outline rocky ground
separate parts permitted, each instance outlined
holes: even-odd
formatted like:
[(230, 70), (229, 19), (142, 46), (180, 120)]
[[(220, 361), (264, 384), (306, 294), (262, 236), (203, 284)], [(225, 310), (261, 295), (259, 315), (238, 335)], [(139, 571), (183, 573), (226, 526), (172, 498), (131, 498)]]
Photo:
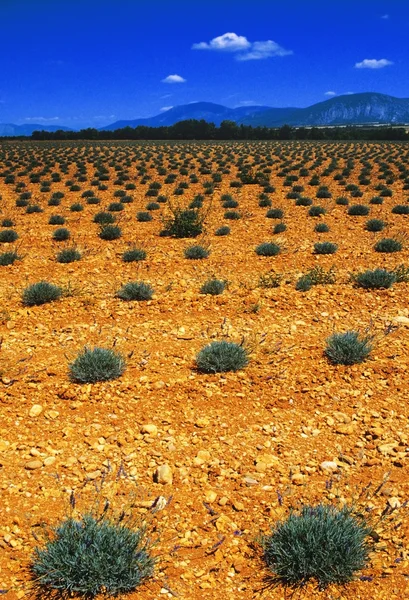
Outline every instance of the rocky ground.
[[(380, 254), (372, 249), (377, 239), (407, 234), (407, 216), (390, 214), (394, 205), (407, 203), (409, 193), (398, 178), (390, 187), (394, 194), (381, 205), (371, 205), (370, 217), (352, 217), (333, 198), (349, 194), (330, 176), (321, 175), (336, 151), (341, 169), (345, 164), (344, 151), (357, 158), (347, 183), (356, 183), (364, 153), (389, 161), (393, 172), (398, 173), (395, 162), (409, 157), (406, 146), (383, 144), (308, 144), (312, 159), (322, 152), (324, 164), (314, 169), (333, 194), (331, 199), (315, 199), (316, 189), (303, 180), (304, 194), (328, 210), (320, 219), (330, 226), (329, 233), (315, 233), (316, 218), (307, 217), (308, 207), (295, 206), (277, 173), (283, 160), (303, 152), (303, 144), (283, 145), (285, 156), (272, 166), (273, 206), (284, 208), (287, 231), (272, 237), (273, 222), (258, 205), (259, 185), (246, 185), (237, 190), (228, 186), (238, 176), (234, 165), (216, 189), (206, 220), (206, 233), (196, 241), (211, 247), (209, 259), (187, 261), (182, 252), (191, 241), (158, 236), (162, 226), (157, 210), (151, 223), (138, 223), (134, 217), (149, 201), (132, 165), (128, 170), (137, 187), (121, 216), (122, 239), (110, 242), (100, 240), (92, 216), (113, 200), (114, 184), (97, 193), (102, 205), (86, 205), (80, 194), (91, 184), (82, 182), (81, 192), (68, 192), (63, 179), (51, 188), (67, 193), (60, 207), (47, 206), (48, 194), (40, 194), (25, 174), (18, 177), (34, 194), (44, 212), (32, 215), (15, 206), (16, 190), (0, 178), (1, 218), (11, 217), (19, 236), (21, 260), (0, 269), (0, 587), (7, 599), (31, 597), (27, 570), (41, 523), (54, 525), (72, 510), (69, 499), (73, 491), (77, 510), (87, 511), (97, 490), (101, 499), (109, 497), (115, 509), (130, 508), (150, 525), (158, 561), (155, 577), (128, 598), (150, 599), (172, 597), (194, 600), (285, 598), (285, 590), (269, 587), (255, 539), (300, 503), (355, 502), (376, 520), (388, 506), (392, 516), (378, 525), (379, 539), (368, 569), (345, 589), (333, 588), (320, 592), (311, 586), (300, 594), (307, 598), (399, 600), (409, 597), (408, 492), (409, 417), (408, 390), (408, 283), (397, 283), (391, 289), (369, 291), (353, 287), (348, 273), (378, 267), (409, 266), (407, 245), (400, 253)], [(113, 347), (127, 357), (127, 369), (119, 380), (85, 385), (70, 383), (67, 366), (85, 345)], [(250, 364), (241, 372), (206, 375), (195, 370), (195, 355), (213, 339), (244, 340), (251, 353)], [(331, 365), (323, 354), (326, 338), (334, 332), (369, 328), (377, 341), (369, 360), (353, 366)], [(81, 261), (66, 265), (54, 261), (61, 244), (51, 241), (50, 214), (64, 214), (76, 246), (85, 253)], [(68, 292), (60, 301), (36, 307), (24, 307), (20, 297), (25, 286), (44, 279), (65, 287)], [(316, 265), (336, 270), (336, 283), (316, 286), (306, 293), (295, 291), (296, 278)], [(123, 283), (136, 280), (150, 281), (156, 292), (148, 302), (124, 302), (114, 296)], [(219, 197), (229, 192), (239, 201), (240, 221), (224, 221)], [(200, 294), (200, 286), (211, 276), (229, 280), (228, 288), (220, 297)], [(253, 248), (262, 241), (280, 242), (285, 251), (273, 258), (257, 256)], [(125, 264), (120, 257), (131, 242), (147, 251), (146, 261)], [(268, 155), (279, 145), (237, 144), (237, 153)], [(378, 180), (379, 164), (374, 160), (370, 186), (363, 187), (364, 197), (349, 202), (368, 204)], [(272, 269), (283, 276), (279, 288), (259, 287), (259, 277)], [(0, 150), (15, 162), (27, 149), (26, 143), (4, 143)], [(364, 231), (366, 218), (382, 218), (388, 222), (387, 234)], [(330, 240), (339, 245), (334, 255), (313, 255), (314, 242)], [(132, 151), (133, 145), (94, 145), (96, 154)], [(207, 147), (190, 145), (186, 154), (195, 166)], [(201, 183), (191, 185), (179, 200), (186, 204), (203, 188)], [(222, 223), (231, 226), (231, 236), (219, 237), (213, 233)], [(38, 146), (32, 152), (53, 154), (62, 145)], [(69, 212), (74, 200), (84, 202), (83, 212)], [(170, 148), (173, 157), (184, 151), (182, 143)], [(83, 156), (90, 180), (95, 169)], [(161, 192), (170, 194), (175, 185), (163, 185)], [(164, 181), (149, 167), (152, 180)], [(16, 245), (1, 244), (0, 252)]]

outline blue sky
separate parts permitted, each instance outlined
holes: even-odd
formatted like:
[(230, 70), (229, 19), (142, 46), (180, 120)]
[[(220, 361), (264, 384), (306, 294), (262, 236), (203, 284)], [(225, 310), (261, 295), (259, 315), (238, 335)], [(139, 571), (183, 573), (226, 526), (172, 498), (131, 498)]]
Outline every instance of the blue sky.
[(88, 126), (99, 127), (117, 120), (153, 116), (167, 107), (198, 101), (210, 101), (233, 107), (248, 104), (304, 107), (344, 93), (374, 91), (409, 98), (409, 2), (405, 0), (253, 0), (0, 0), (0, 122), (58, 124), (78, 128)]

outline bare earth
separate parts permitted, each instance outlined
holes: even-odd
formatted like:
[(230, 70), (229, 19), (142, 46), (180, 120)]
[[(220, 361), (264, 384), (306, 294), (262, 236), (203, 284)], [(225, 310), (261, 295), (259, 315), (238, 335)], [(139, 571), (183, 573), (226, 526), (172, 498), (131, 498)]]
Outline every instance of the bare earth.
[[(385, 291), (354, 288), (348, 274), (369, 269), (409, 266), (408, 216), (390, 213), (393, 206), (408, 203), (409, 193), (399, 176), (409, 163), (408, 145), (373, 143), (153, 143), (0, 143), (0, 171), (15, 174), (14, 184), (0, 177), (0, 220), (11, 218), (20, 239), (14, 244), (0, 244), (0, 253), (17, 248), (22, 260), (0, 268), (0, 588), (8, 599), (30, 597), (27, 570), (41, 522), (53, 525), (70, 512), (69, 495), (74, 490), (77, 510), (88, 510), (95, 490), (104, 481), (100, 497), (109, 497), (117, 510), (130, 506), (149, 523), (159, 560), (155, 576), (128, 598), (145, 600), (174, 597), (189, 600), (286, 598), (283, 588), (265, 589), (267, 573), (254, 540), (301, 503), (356, 501), (378, 516), (388, 506), (397, 508), (383, 528), (369, 567), (348, 588), (304, 589), (301, 598), (403, 600), (409, 597), (408, 512), (404, 505), (409, 493), (408, 283), (397, 283)], [(158, 181), (171, 201), (186, 207), (212, 175), (199, 173), (201, 158), (215, 172), (221, 159), (230, 170), (204, 202), (206, 233), (194, 240), (159, 237), (168, 204), (161, 204), (150, 222), (138, 222), (134, 216), (156, 197), (144, 197), (151, 181)], [(70, 383), (67, 366), (86, 345), (114, 348), (127, 357), (127, 368), (121, 379), (90, 385)], [(252, 351), (249, 366), (243, 371), (209, 375), (194, 370), (197, 351), (214, 339), (243, 340)], [(332, 366), (324, 355), (325, 341), (331, 333), (370, 328), (379, 340), (369, 360), (353, 366)], [(236, 161), (241, 157), (259, 171), (269, 167), (272, 207), (284, 209), (285, 232), (272, 236), (275, 223), (258, 204), (263, 187), (254, 183), (231, 189), (230, 182), (238, 179)], [(101, 241), (93, 216), (114, 201), (114, 192), (132, 181), (137, 185), (119, 217), (123, 237), (114, 241)], [(327, 208), (327, 214), (317, 218), (308, 216), (309, 207), (295, 205), (279, 173), (284, 166), (299, 168), (304, 155), (309, 174), (294, 181), (314, 203)], [(22, 289), (43, 279), (70, 289), (60, 301), (30, 308), (21, 302)], [(315, 286), (306, 293), (294, 289), (297, 278), (314, 266), (335, 269), (336, 284)], [(114, 296), (123, 283), (137, 280), (149, 282), (156, 289), (152, 301), (124, 302)], [(31, 160), (37, 159), (32, 172), (41, 172), (47, 159), (52, 166), (40, 179), (51, 181), (51, 172), (62, 173), (46, 194), (23, 172)], [(64, 215), (72, 240), (58, 243), (50, 239), (56, 227), (47, 223), (52, 214)], [(219, 297), (200, 294), (200, 286), (211, 276), (229, 280), (228, 288)], [(375, 253), (374, 243), (385, 236), (403, 239), (403, 251), (395, 253)], [(354, 199), (333, 176), (343, 171), (349, 158), (355, 162), (344, 181), (358, 185), (364, 196)], [(79, 262), (59, 265), (54, 258), (61, 248), (75, 245), (85, 254)], [(347, 207), (334, 203), (339, 195), (370, 207), (370, 216), (347, 216)], [(240, 220), (225, 220), (220, 196), (229, 193), (239, 202)], [(209, 259), (187, 260), (182, 251), (193, 242), (210, 246)], [(282, 244), (282, 254), (272, 258), (256, 256), (255, 247), (266, 240)], [(133, 244), (146, 250), (147, 259), (138, 263), (123, 263), (121, 254)], [(109, 169), (108, 190), (91, 187), (97, 166), (89, 157)], [(187, 170), (199, 177), (181, 196), (171, 196), (178, 182), (190, 179), (178, 171), (185, 161)], [(42, 206), (42, 213), (29, 214), (15, 203), (24, 190), (34, 193), (30, 203)], [(279, 288), (259, 287), (259, 277), (272, 269), (283, 276)], [(314, 255), (314, 242), (328, 240), (339, 245), (334, 255)], [(332, 198), (316, 199), (317, 188), (308, 183), (315, 172), (332, 193)], [(380, 182), (394, 191), (381, 205), (369, 204)], [(76, 182), (77, 165), (84, 162), (87, 180), (79, 183), (81, 191), (70, 191), (64, 181)], [(369, 217), (386, 220), (388, 228), (379, 234), (364, 230)], [(162, 464), (170, 466), (172, 483), (156, 483), (153, 475)], [(370, 185), (358, 184), (363, 159), (371, 164)], [(178, 177), (174, 183), (164, 184), (166, 175), (158, 175), (154, 160)], [(92, 188), (102, 203), (90, 206), (80, 194)], [(393, 183), (378, 178), (383, 162), (388, 164)], [(60, 206), (47, 205), (54, 191), (65, 192)], [(167, 500), (166, 506), (154, 513), (150, 508), (159, 495)], [(137, 170), (142, 160), (151, 179), (143, 184)], [(227, 237), (214, 236), (215, 229), (225, 224), (232, 229)], [(321, 220), (330, 227), (329, 233), (315, 233), (314, 226)], [(116, 165), (128, 178), (116, 185)], [(323, 174), (335, 156), (339, 161), (331, 174)], [(75, 201), (84, 204), (83, 212), (69, 211)], [(66, 175), (60, 171), (60, 163), (69, 162)], [(326, 461), (337, 464), (329, 469), (321, 464)], [(17, 192), (16, 183), (27, 184)]]

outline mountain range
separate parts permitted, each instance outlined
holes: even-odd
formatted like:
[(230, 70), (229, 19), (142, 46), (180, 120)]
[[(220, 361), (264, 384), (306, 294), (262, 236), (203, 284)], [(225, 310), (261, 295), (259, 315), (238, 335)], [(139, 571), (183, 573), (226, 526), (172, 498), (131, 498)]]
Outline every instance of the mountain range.
[(73, 130), (68, 127), (63, 126), (32, 124), (28, 124), (20, 125), (5, 123), (0, 123), (0, 136), (30, 136), (35, 131), (44, 130), (50, 132), (54, 132), (58, 130), (71, 131)]
[[(197, 102), (173, 107), (153, 117), (118, 121), (99, 129), (103, 131), (110, 131), (121, 128), (143, 126), (151, 127), (170, 126), (180, 121), (191, 119), (209, 121), (219, 126), (222, 121), (229, 120), (239, 124), (255, 126), (279, 127), (285, 124), (297, 127), (379, 124), (409, 124), (409, 98), (400, 98), (373, 92), (361, 93), (338, 96), (305, 108), (274, 108), (266, 106), (243, 106), (235, 108), (231, 108), (218, 104), (207, 102)], [(30, 135), (34, 130), (43, 130), (51, 132), (58, 130), (70, 131), (70, 128), (61, 126), (50, 126), (34, 124), (17, 125), (9, 124), (0, 124), (0, 136)]]

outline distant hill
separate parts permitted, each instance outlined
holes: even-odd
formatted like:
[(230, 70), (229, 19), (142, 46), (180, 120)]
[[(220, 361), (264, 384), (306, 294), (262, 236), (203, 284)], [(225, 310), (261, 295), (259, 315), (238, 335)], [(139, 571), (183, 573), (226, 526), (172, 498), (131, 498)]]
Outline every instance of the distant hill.
[[(178, 122), (191, 119), (211, 122), (218, 126), (226, 119), (240, 124), (265, 127), (280, 127), (285, 124), (297, 127), (304, 126), (322, 126), (378, 124), (382, 125), (395, 124), (409, 124), (409, 98), (398, 98), (383, 94), (372, 92), (338, 96), (305, 108), (274, 108), (256, 105), (231, 108), (218, 104), (207, 102), (197, 102), (173, 107), (153, 117), (130, 120), (117, 121), (100, 129), (100, 131), (111, 131), (122, 128), (129, 127), (134, 128), (141, 125), (149, 127), (171, 126)], [(54, 132), (58, 130), (73, 131), (69, 127), (34, 124), (17, 125), (11, 124), (0, 124), (0, 136), (30, 136), (34, 130), (44, 130), (50, 132)]]
[(50, 132), (54, 132), (58, 130), (71, 131), (73, 130), (68, 127), (62, 126), (31, 124), (18, 125), (12, 124), (0, 124), (0, 136), (31, 136), (32, 132), (42, 130)]
[(346, 95), (332, 98), (303, 109), (296, 109), (293, 113), (289, 112), (278, 117), (277, 109), (272, 109), (245, 117), (240, 122), (254, 126), (262, 126), (275, 127), (283, 125), (284, 123), (295, 126), (322, 126), (345, 125), (380, 124), (409, 123), (409, 99), (402, 99), (382, 94), (369, 92), (365, 93)]
[(218, 104), (207, 102), (196, 102), (191, 104), (176, 106), (153, 117), (133, 120), (123, 120), (115, 122), (107, 126), (100, 128), (101, 131), (107, 130), (111, 131), (119, 128), (128, 127), (136, 127), (140, 125), (151, 127), (170, 126), (180, 121), (192, 119), (213, 122), (218, 127), (223, 120), (231, 120), (237, 122), (246, 117), (262, 111), (266, 111), (270, 107), (262, 106), (249, 106), (234, 108), (229, 108)]

